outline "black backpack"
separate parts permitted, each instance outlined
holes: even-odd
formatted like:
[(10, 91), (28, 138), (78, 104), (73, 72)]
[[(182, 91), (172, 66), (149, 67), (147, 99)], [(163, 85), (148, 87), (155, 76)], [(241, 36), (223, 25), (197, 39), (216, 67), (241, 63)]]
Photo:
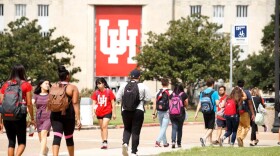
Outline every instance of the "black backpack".
[(124, 93), (122, 97), (122, 107), (124, 110), (131, 111), (135, 111), (137, 107), (140, 103), (139, 90), (138, 86), (138, 82), (134, 81), (130, 81), (125, 87), (124, 89)]
[(20, 120), (27, 112), (26, 105), (25, 105), (21, 102), (23, 101), (22, 96), (22, 91), (21, 86), (22, 82), (18, 83), (14, 83), (10, 81), (8, 81), (8, 86), (5, 91), (4, 93), (4, 97), (2, 103), (2, 114), (3, 120), (7, 120), (11, 121)]
[(156, 97), (156, 109), (159, 111), (167, 111), (169, 108), (169, 89), (164, 89), (166, 90), (161, 89), (160, 90)]

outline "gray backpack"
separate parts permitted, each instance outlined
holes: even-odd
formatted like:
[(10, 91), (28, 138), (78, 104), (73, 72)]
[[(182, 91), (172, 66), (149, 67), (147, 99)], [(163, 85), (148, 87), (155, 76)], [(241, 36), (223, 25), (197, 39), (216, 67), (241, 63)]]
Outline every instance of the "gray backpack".
[(4, 93), (4, 97), (2, 103), (2, 109), (1, 113), (2, 113), (3, 120), (7, 120), (12, 121), (19, 120), (23, 117), (24, 117), (27, 112), (26, 107), (27, 106), (22, 103), (22, 93), (21, 86), (22, 82), (18, 83), (14, 83), (10, 81), (8, 81), (8, 86)]

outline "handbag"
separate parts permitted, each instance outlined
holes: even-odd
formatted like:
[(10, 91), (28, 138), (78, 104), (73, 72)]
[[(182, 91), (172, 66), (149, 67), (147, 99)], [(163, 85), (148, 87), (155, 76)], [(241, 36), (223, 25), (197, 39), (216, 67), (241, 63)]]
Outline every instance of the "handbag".
[(264, 123), (264, 114), (263, 113), (259, 113), (256, 109), (256, 107), (252, 96), (252, 100), (254, 108), (256, 112), (255, 121), (254, 121), (256, 125), (263, 125)]

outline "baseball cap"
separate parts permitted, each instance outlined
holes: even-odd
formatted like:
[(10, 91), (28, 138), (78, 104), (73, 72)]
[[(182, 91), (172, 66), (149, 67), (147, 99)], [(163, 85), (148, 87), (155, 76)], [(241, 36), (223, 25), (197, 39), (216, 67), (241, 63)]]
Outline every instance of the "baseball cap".
[(140, 71), (136, 69), (135, 69), (131, 71), (130, 76), (132, 78), (139, 78), (140, 76)]

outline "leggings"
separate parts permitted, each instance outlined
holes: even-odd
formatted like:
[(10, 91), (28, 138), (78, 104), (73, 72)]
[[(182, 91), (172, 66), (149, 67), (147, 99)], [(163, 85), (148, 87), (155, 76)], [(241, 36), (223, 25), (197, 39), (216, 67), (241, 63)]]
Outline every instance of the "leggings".
[(9, 141), (8, 147), (11, 148), (15, 148), (16, 141), (16, 137), (17, 139), (18, 145), (26, 145), (26, 127), (27, 129), (26, 121), (26, 117), (25, 115), (22, 119), (15, 121), (10, 121), (4, 120), (4, 126), (6, 130), (6, 134)]
[(51, 123), (53, 130), (54, 136), (53, 145), (57, 145), (60, 146), (61, 140), (61, 139), (63, 135), (64, 134), (66, 141), (66, 145), (69, 146), (74, 146), (73, 135), (73, 134), (75, 127), (75, 119), (70, 118), (66, 118), (59, 116), (61, 117), (55, 116), (51, 116)]

